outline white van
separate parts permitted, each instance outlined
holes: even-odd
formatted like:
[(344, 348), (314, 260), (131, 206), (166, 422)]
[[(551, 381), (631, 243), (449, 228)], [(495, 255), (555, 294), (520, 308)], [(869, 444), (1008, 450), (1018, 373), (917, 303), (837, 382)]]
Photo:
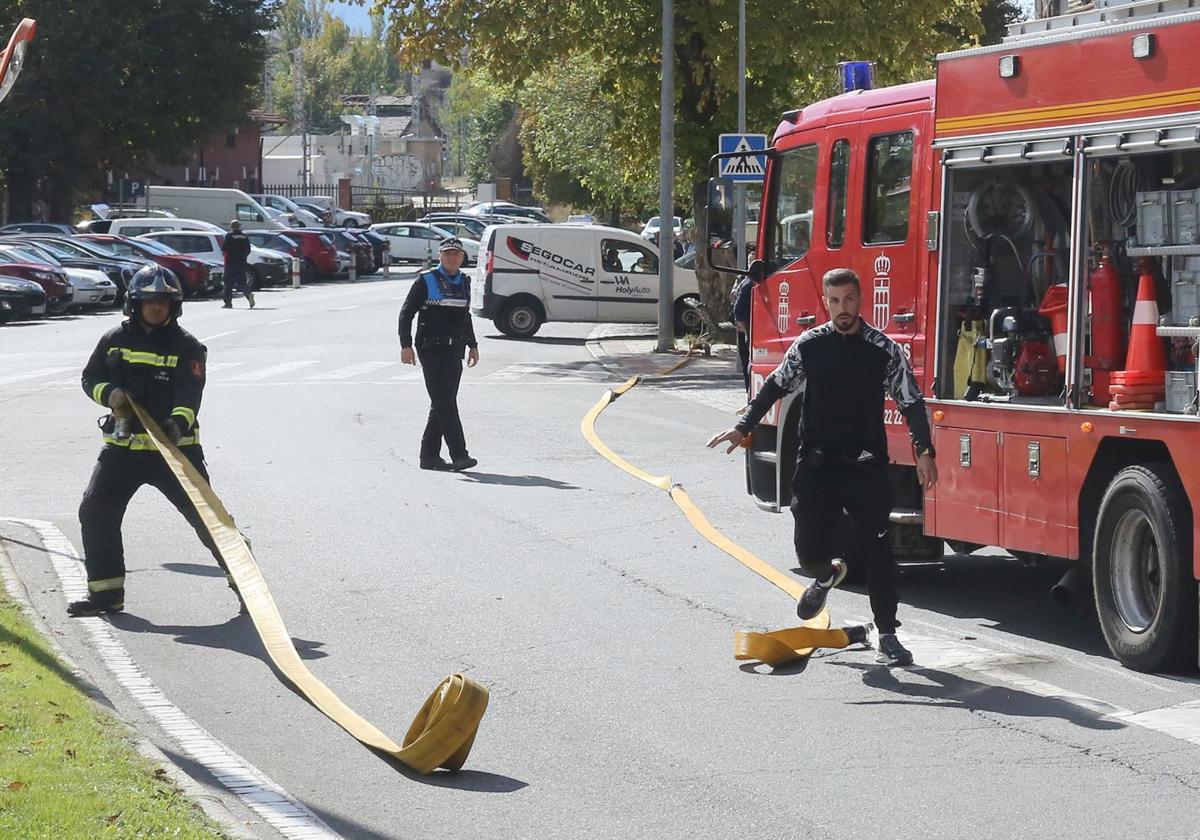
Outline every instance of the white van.
[(110, 234), (131, 237), (162, 231), (201, 231), (217, 233), (226, 233), (225, 229), (215, 224), (201, 220), (184, 218), (148, 217), (115, 218), (110, 222), (106, 232)]
[(223, 226), (235, 219), (241, 222), (243, 230), (260, 229), (285, 230), (289, 227), (281, 222), (273, 220), (265, 208), (243, 191), (237, 189), (147, 185), (147, 202), (151, 207), (170, 211), (181, 217), (202, 220)]
[[(545, 321), (656, 323), (658, 319), (659, 276), (657, 253), (635, 233), (613, 227), (545, 224), (504, 224), (486, 228), (472, 287), (471, 309), (474, 315), (491, 319), (503, 334), (521, 337), (533, 336)], [(675, 329), (681, 333), (700, 329), (699, 312), (685, 303), (685, 298), (700, 299), (694, 276), (675, 278)]]

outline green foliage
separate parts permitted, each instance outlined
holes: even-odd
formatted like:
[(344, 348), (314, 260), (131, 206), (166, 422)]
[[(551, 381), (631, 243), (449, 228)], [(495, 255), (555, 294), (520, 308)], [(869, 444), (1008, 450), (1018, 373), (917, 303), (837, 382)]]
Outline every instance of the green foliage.
[(12, 26), (24, 16), (35, 18), (39, 26), (22, 74), (8, 99), (0, 105), (0, 161), (7, 175), (12, 217), (28, 217), (34, 197), (46, 199), (56, 220), (69, 220), (75, 193), (102, 185), (107, 169), (140, 163), (151, 157), (175, 159), (213, 134), (239, 124), (256, 101), (266, 47), (263, 33), (272, 27), (271, 0), (124, 0), (0, 0), (0, 19)]
[(469, 75), (457, 74), (453, 77), (444, 108), (438, 115), (438, 120), (450, 137), (450, 159), (455, 167), (462, 161), (461, 174), (466, 176), (472, 189), (480, 182), (489, 182), (509, 175), (495, 160), (496, 145), (515, 115), (517, 106), (511, 86), (499, 84), (483, 73)]

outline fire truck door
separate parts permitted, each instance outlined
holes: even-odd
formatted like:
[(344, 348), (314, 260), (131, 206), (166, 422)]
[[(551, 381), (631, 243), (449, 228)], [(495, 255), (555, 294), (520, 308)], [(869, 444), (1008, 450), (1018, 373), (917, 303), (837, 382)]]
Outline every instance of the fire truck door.
[(1000, 515), (1000, 541), (996, 544), (1009, 549), (1029, 551), (1065, 558), (1069, 555), (1067, 517), (1067, 448), (1065, 439), (1004, 433), (1001, 440), (1002, 460), (1001, 484), (1002, 511)]
[(935, 447), (938, 453), (939, 481), (927, 495), (925, 500), (935, 506), (934, 517), (938, 537), (987, 545), (999, 545), (999, 436), (996, 432), (938, 426), (934, 432)]

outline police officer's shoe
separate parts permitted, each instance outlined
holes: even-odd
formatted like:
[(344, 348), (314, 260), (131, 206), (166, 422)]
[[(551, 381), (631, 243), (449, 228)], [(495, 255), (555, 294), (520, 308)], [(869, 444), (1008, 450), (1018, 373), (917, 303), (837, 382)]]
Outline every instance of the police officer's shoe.
[(876, 662), (894, 666), (905, 666), (913, 664), (913, 655), (899, 642), (895, 633), (889, 634), (880, 634), (878, 650), (876, 657)]
[(103, 613), (124, 611), (124, 595), (123, 590), (112, 590), (104, 593), (92, 593), (85, 599), (69, 603), (67, 607), (67, 614), (73, 617), (86, 617), (97, 616)]
[(463, 471), (477, 466), (478, 462), (477, 460), (469, 456), (464, 456), (458, 459), (454, 459), (449, 468), (454, 471)]
[(848, 567), (842, 559), (835, 559), (830, 562), (834, 572), (826, 581), (814, 581), (805, 591), (797, 603), (797, 616), (803, 620), (809, 620), (815, 617), (824, 608), (828, 592), (839, 585), (844, 579), (848, 572)]
[(232, 309), (232, 303), (223, 303), (222, 308)]
[(448, 471), (452, 469), (452, 465), (439, 456), (432, 458), (421, 458), (419, 465), (422, 470), (444, 471)]

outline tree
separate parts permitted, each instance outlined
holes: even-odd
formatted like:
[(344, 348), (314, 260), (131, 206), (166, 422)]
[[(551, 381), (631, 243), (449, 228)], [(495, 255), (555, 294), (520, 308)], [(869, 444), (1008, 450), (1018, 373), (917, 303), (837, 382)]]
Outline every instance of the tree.
[(471, 187), (481, 182), (490, 182), (509, 175), (496, 159), (497, 144), (515, 118), (517, 106), (511, 86), (500, 84), (489, 78), (485, 72), (471, 75), (458, 74), (453, 77), (446, 102), (439, 116), (439, 121), (450, 133), (450, 153), (452, 160), (462, 160), (462, 174), (466, 176)]
[(12, 216), (30, 218), (35, 200), (44, 199), (54, 220), (69, 220), (78, 193), (101, 187), (107, 170), (136, 165), (154, 157), (173, 160), (213, 134), (240, 123), (255, 100), (266, 51), (263, 33), (273, 25), (270, 0), (24, 0), (0, 0), (0, 20), (17, 21), (23, 16), (35, 17), (39, 28), (18, 84), (0, 109), (0, 158), (6, 177)]
[[(612, 136), (612, 167), (627, 173), (645, 171), (657, 161), (658, 91), (660, 72), (661, 4), (651, 0), (557, 0), (385, 0), (391, 11), (391, 36), (404, 62), (435, 58), (444, 63), (457, 64), (469, 48), (471, 65), (485, 67), (500, 82), (520, 84), (541, 72), (562, 72), (582, 57), (593, 57), (602, 69), (600, 84), (613, 95), (614, 115), (622, 129)], [(782, 0), (747, 5), (747, 104), (748, 124), (765, 128), (776, 125), (781, 111), (835, 92), (835, 65), (843, 57), (868, 57), (876, 61), (876, 77), (882, 85), (928, 76), (935, 53), (959, 47), (979, 33), (981, 0), (857, 0)], [(675, 6), (676, 154), (679, 178), (690, 187), (690, 203), (702, 230), (707, 162), (717, 146), (717, 135), (735, 125), (738, 66), (736, 52), (737, 0), (678, 0)], [(729, 281), (709, 271), (702, 248), (698, 268), (703, 301), (713, 313), (724, 313)]]

